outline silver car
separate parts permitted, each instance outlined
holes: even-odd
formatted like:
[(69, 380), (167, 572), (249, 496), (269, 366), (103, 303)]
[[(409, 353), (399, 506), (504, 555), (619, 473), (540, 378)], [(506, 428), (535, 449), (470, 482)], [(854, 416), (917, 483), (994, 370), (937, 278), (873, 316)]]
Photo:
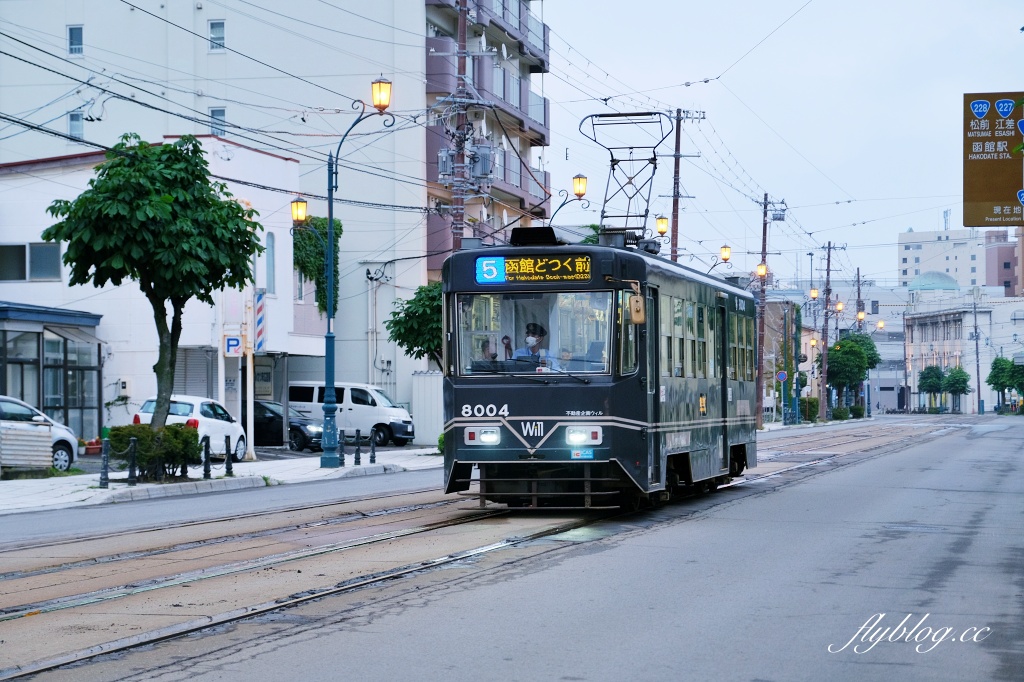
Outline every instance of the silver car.
[(12, 429), (31, 428), (48, 428), (51, 434), (52, 462), (54, 468), (60, 471), (68, 471), (77, 460), (77, 438), (70, 428), (57, 422), (37, 409), (22, 401), (12, 397), (0, 396), (0, 422), (4, 422), (3, 427)]

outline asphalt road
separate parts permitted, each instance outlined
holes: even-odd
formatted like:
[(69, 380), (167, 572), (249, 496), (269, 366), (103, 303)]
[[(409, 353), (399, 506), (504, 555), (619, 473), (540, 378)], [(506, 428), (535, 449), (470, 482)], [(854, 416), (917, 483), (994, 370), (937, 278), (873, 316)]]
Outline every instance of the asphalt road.
[[(573, 680), (602, 681), (674, 679), (844, 681), (887, 680), (1020, 680), (1024, 664), (1024, 481), (1020, 473), (1024, 419), (945, 418), (946, 430), (888, 454), (844, 456), (845, 465), (824, 460), (766, 479), (519, 548), (359, 593), (355, 601), (320, 600), (282, 615), (243, 622), (202, 637), (168, 642), (141, 651), (37, 677), (46, 680), (335, 680)], [(804, 462), (829, 454), (826, 445)]]

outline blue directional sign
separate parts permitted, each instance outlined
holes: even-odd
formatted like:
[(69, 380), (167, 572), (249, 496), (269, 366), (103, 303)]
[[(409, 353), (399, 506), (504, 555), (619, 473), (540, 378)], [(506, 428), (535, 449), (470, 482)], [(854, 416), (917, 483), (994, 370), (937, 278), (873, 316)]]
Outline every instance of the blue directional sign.
[(971, 110), (976, 118), (983, 119), (987, 114), (990, 108), (990, 103), (986, 100), (973, 100), (970, 105)]
[(1024, 204), (1024, 189), (1017, 191), (1017, 197), (1019, 201), (1023, 206)]

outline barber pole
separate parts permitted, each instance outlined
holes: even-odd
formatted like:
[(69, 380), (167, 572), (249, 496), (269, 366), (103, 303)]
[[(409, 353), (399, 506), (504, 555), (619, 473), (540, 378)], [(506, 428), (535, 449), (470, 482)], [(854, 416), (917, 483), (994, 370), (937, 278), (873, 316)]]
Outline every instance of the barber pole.
[(256, 288), (254, 298), (254, 308), (255, 330), (253, 350), (255, 354), (266, 354), (266, 307), (265, 303), (266, 295), (266, 288)]

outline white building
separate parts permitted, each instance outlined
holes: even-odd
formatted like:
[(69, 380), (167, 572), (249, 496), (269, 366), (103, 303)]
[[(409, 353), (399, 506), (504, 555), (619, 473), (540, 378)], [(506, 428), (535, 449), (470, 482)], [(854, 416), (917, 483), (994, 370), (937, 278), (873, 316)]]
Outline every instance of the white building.
[[(927, 366), (938, 366), (945, 372), (955, 366), (961, 366), (971, 377), (970, 385), (973, 392), (962, 398), (961, 411), (973, 413), (979, 412), (979, 396), (988, 412), (997, 406), (998, 396), (986, 383), (992, 361), (998, 356), (1011, 357), (1024, 351), (1024, 298), (1003, 296), (1003, 287), (979, 287), (961, 288), (943, 273), (924, 273), (909, 285), (911, 297), (905, 318), (907, 370), (913, 408), (924, 409), (928, 407), (928, 395), (918, 390), (919, 373)], [(949, 408), (948, 396), (941, 396), (941, 403)]]
[(962, 287), (977, 286), (986, 284), (986, 262), (985, 239), (982, 233), (975, 228), (934, 231), (915, 231), (911, 228), (898, 235), (898, 272), (900, 286), (907, 286), (919, 275), (931, 271), (947, 274)]
[[(31, 303), (58, 310), (83, 311), (99, 318), (99, 324), (85, 330), (68, 321), (30, 330), (40, 332), (52, 330), (73, 340), (99, 340), (98, 380), (80, 389), (58, 376), (46, 377), (45, 367), (50, 361), (43, 351), (43, 365), (15, 367), (16, 359), (0, 352), (0, 391), (23, 397), (74, 424), (85, 439), (99, 435), (98, 426), (128, 423), (141, 401), (157, 392), (153, 369), (158, 345), (152, 309), (133, 280), (96, 289), (90, 286), (68, 287), (68, 271), (61, 263), (62, 245), (41, 243), (40, 233), (54, 222), (45, 209), (56, 199), (75, 199), (94, 175), (94, 167), (105, 158), (101, 151), (47, 159), (0, 165), (0, 265), (0, 301)], [(296, 300), (291, 247), (289, 197), (278, 192), (229, 182), (229, 190), (237, 199), (249, 202), (260, 214), (266, 251), (255, 260), (255, 287), (266, 290), (266, 355), (256, 358), (257, 389), (267, 397), (284, 381), (288, 356), (323, 356), (325, 321), (312, 304)], [(178, 392), (218, 396), (223, 388), (226, 405), (237, 415), (242, 395), (240, 360), (220, 355), (224, 333), (241, 334), (245, 301), (254, 292), (226, 291), (215, 294), (217, 307), (193, 301), (186, 305), (180, 342), (175, 387)], [(223, 177), (242, 176), (255, 185), (275, 187), (298, 183), (299, 163), (291, 159), (208, 136), (201, 139), (207, 151), (211, 174)], [(0, 321), (0, 334), (8, 334), (8, 341), (30, 328), (11, 318)], [(96, 408), (103, 403), (112, 403), (100, 415), (77, 417), (61, 411), (70, 406)]]
[[(313, 306), (311, 291), (302, 296), (292, 279), (289, 201), (300, 191), (307, 196), (310, 215), (326, 216), (327, 159), (359, 112), (353, 100), (370, 98), (370, 81), (383, 75), (393, 81), (393, 127), (375, 115), (354, 129), (342, 150), (335, 216), (342, 224), (336, 332), (337, 379), (382, 384), (400, 403), (410, 401), (412, 371), (425, 369), (425, 362), (410, 360), (388, 340), (382, 325), (397, 298), (409, 298), (426, 279), (425, 82), (425, 4), (293, 1), (284, 13), (271, 7), (228, 6), (221, 3), (144, 1), (132, 4), (45, 0), (4, 0), (5, 49), (18, 57), (0, 57), (0, 110), (70, 137), (110, 146), (128, 131), (150, 141), (183, 134), (215, 135), (225, 142), (205, 142), (215, 174), (265, 185), (269, 190), (233, 185), (235, 195), (252, 201), (275, 240), (276, 293), (269, 293), (271, 334), (283, 334), (274, 351), (292, 357), (287, 370), (293, 379), (322, 379), (325, 321), (309, 336), (295, 331), (292, 308), (306, 310)], [(32, 243), (49, 223), (38, 208), (83, 187), (94, 159), (85, 156), (82, 163), (52, 160), (92, 152), (95, 147), (9, 125), (0, 147), (0, 161), (8, 170), (8, 182), (32, 187), (32, 198), (22, 201), (9, 191), (0, 202), (4, 213), (34, 211), (33, 217), (3, 224), (0, 243)], [(0, 300), (46, 301), (104, 315), (98, 333), (118, 357), (126, 352), (122, 345), (146, 346), (154, 337), (119, 333), (137, 326), (135, 307), (114, 304), (115, 292), (89, 297), (60, 283), (0, 282)], [(211, 310), (202, 315), (190, 305), (190, 327), (181, 343), (197, 351), (180, 355), (192, 391), (217, 396)], [(289, 157), (293, 172), (267, 175), (248, 163), (251, 158)], [(271, 395), (280, 399), (287, 381), (276, 362)], [(145, 398), (147, 380), (132, 382), (132, 400)], [(138, 360), (127, 373), (139, 377), (153, 361)], [(264, 286), (265, 265), (261, 260), (257, 286)], [(229, 389), (238, 375), (228, 368)], [(43, 174), (32, 182), (28, 167)], [(125, 415), (111, 414), (108, 422), (115, 423)]]

